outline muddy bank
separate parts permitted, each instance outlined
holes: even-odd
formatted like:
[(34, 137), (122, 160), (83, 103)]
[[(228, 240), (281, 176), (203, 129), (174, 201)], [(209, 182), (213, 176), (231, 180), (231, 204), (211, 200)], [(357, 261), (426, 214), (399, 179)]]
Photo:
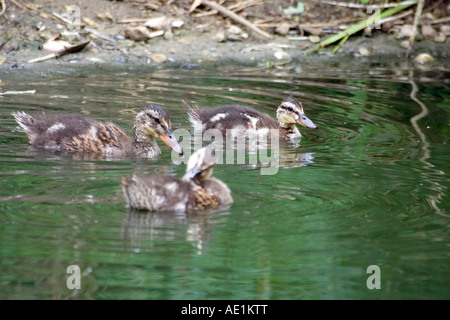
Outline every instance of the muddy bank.
[[(179, 1), (172, 3), (165, 1), (124, 1), (119, 2), (102, 0), (92, 1), (83, 0), (75, 2), (66, 0), (56, 2), (44, 0), (28, 3), (26, 7), (19, 7), (10, 3), (0, 18), (0, 70), (17, 69), (34, 69), (65, 64), (82, 65), (119, 65), (182, 66), (188, 67), (203, 66), (219, 66), (225, 64), (250, 65), (265, 68), (279, 67), (297, 61), (320, 60), (332, 60), (344, 57), (353, 57), (357, 59), (406, 60), (405, 40), (408, 34), (388, 33), (381, 30), (367, 30), (349, 38), (336, 54), (331, 54), (331, 47), (306, 57), (305, 53), (328, 35), (325, 28), (295, 28), (296, 16), (282, 14), (285, 9), (296, 10), (293, 1), (279, 1), (277, 6), (269, 6), (265, 1), (249, 0), (238, 14), (256, 23), (258, 17), (264, 17), (258, 25), (273, 26), (265, 29), (271, 38), (265, 38), (246, 26), (226, 17), (199, 7), (190, 13), (193, 1)], [(448, 28), (441, 25), (432, 29), (435, 33), (430, 39), (419, 34), (411, 51), (412, 59), (420, 53), (427, 53), (439, 64), (445, 65), (450, 49), (449, 41), (443, 35)], [(51, 54), (60, 45), (69, 46), (85, 42), (89, 42), (83, 50), (32, 63)], [(322, 16), (309, 14), (309, 25), (319, 25), (326, 14), (336, 18), (349, 17), (349, 12), (322, 12)], [(77, 14), (79, 21), (75, 24), (71, 23), (69, 12)]]

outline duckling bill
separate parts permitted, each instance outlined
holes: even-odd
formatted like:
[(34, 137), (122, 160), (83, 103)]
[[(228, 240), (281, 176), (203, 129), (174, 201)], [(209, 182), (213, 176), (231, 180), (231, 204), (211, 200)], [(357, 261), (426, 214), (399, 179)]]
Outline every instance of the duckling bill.
[(19, 125), (29, 138), (29, 142), (32, 147), (57, 151), (78, 152), (83, 152), (106, 155), (131, 156), (142, 156), (153, 157), (159, 155), (161, 151), (154, 138), (158, 137), (173, 150), (181, 155), (183, 151), (172, 131), (169, 116), (163, 108), (157, 105), (150, 105), (141, 109), (135, 117), (133, 129), (134, 140), (127, 136), (125, 132), (113, 123), (104, 123), (76, 114), (70, 114), (51, 116), (42, 115), (34, 117), (22, 111), (14, 112), (12, 114)]
[(181, 179), (171, 176), (163, 175), (148, 177), (143, 177), (135, 176), (121, 178), (122, 190), (128, 207), (133, 209), (153, 211), (179, 211), (190, 212), (203, 209), (214, 208), (220, 205), (232, 204), (233, 200), (229, 188), (221, 181), (211, 177), (216, 158), (212, 148), (201, 148), (194, 153), (189, 159), (186, 169), (186, 173)]

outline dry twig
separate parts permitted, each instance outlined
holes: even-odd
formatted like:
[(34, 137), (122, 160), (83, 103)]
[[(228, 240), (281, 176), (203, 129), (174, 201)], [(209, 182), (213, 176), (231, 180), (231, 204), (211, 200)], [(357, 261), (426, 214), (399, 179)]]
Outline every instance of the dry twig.
[(267, 39), (272, 39), (272, 36), (264, 31), (260, 29), (247, 20), (238, 15), (221, 5), (215, 2), (206, 0), (201, 0), (201, 4), (205, 5), (211, 8), (220, 12), (235, 21), (239, 23), (244, 25), (255, 32), (256, 33), (262, 36)]
[(407, 52), (407, 57), (409, 56), (413, 43), (417, 33), (417, 27), (419, 22), (420, 16), (421, 16), (424, 4), (424, 0), (419, 0), (416, 10), (415, 19), (414, 17), (413, 31), (409, 39), (409, 46)]
[(1, 15), (3, 15), (6, 9), (6, 7), (5, 0), (0, 0), (1, 9), (0, 14)]

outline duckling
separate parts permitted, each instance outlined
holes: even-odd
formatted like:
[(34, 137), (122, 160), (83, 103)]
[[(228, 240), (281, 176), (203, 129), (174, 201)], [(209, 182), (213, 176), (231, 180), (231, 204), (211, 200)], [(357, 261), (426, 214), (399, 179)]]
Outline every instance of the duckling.
[(188, 108), (189, 119), (194, 128), (199, 127), (205, 132), (210, 129), (219, 129), (225, 137), (228, 129), (233, 136), (248, 135), (254, 133), (258, 135), (266, 135), (270, 129), (280, 129), (279, 134), (280, 139), (294, 141), (300, 139), (301, 135), (295, 124), (298, 124), (307, 128), (317, 129), (318, 127), (305, 115), (302, 104), (295, 98), (289, 97), (284, 99), (278, 107), (276, 113), (276, 119), (273, 118), (250, 107), (238, 105), (227, 105), (211, 109), (201, 109), (197, 107), (193, 108), (186, 104)]
[(186, 173), (181, 179), (173, 176), (163, 175), (148, 177), (140, 177), (135, 175), (122, 178), (121, 183), (123, 193), (128, 207), (134, 209), (153, 211), (179, 211), (190, 212), (203, 209), (214, 208), (220, 205), (227, 205), (233, 202), (230, 190), (222, 181), (211, 177), (216, 159), (215, 150), (209, 147), (204, 147), (193, 153), (189, 159), (186, 169)]
[(30, 145), (35, 148), (42, 148), (56, 151), (83, 152), (94, 154), (122, 156), (139, 156), (154, 157), (162, 153), (155, 140), (157, 135), (171, 148), (182, 156), (183, 150), (172, 132), (170, 120), (167, 113), (162, 107), (152, 104), (141, 109), (135, 117), (133, 129), (134, 141), (126, 135), (124, 131), (113, 123), (104, 123), (76, 114), (57, 115), (52, 117), (44, 115), (34, 117), (22, 111), (11, 113), (22, 129), (28, 136)]

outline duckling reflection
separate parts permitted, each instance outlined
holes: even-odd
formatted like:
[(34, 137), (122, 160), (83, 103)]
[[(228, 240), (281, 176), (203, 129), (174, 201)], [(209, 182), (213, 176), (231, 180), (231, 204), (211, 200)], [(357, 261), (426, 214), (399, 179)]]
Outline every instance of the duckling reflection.
[(213, 143), (216, 153), (217, 163), (223, 163), (235, 165), (236, 170), (237, 169), (245, 167), (255, 169), (262, 168), (261, 174), (271, 175), (276, 174), (279, 168), (291, 168), (307, 166), (313, 164), (315, 161), (315, 152), (297, 152), (299, 146), (288, 145), (284, 144), (279, 146), (278, 145), (274, 146), (269, 143), (263, 145), (258, 143), (255, 147), (248, 147), (248, 144), (241, 148), (238, 146), (231, 144), (223, 143)]
[(220, 205), (227, 205), (233, 202), (230, 191), (226, 185), (221, 181), (211, 177), (216, 159), (215, 150), (206, 146), (196, 151), (189, 159), (184, 177), (181, 179), (171, 176), (165, 175), (161, 175), (149, 177), (140, 177), (136, 175), (122, 178), (122, 190), (128, 207), (133, 209), (153, 211), (174, 211), (189, 212), (203, 209), (214, 208)]
[(229, 213), (228, 211), (213, 212), (215, 214), (198, 214), (180, 213), (168, 214), (165, 212), (143, 212), (138, 210), (130, 209), (122, 224), (121, 234), (121, 238), (127, 241), (129, 245), (135, 250), (141, 252), (147, 252), (151, 250), (149, 246), (149, 241), (158, 240), (175, 240), (180, 241), (184, 240), (192, 245), (196, 249), (195, 254), (202, 254), (204, 249), (208, 248), (213, 238), (213, 230), (215, 225), (224, 221)]

